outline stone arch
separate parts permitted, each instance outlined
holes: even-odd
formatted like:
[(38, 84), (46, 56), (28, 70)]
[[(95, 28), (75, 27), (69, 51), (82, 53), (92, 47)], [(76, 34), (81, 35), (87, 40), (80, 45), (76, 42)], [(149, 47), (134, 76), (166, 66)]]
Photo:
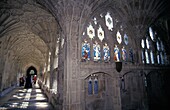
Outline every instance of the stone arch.
[(24, 67), (24, 72), (27, 73), (28, 69), (33, 67), (34, 69), (35, 70), (36, 70), (38, 75), (39, 71), (39, 67), (36, 65), (32, 63), (29, 64)]
[[(37, 75), (37, 69), (33, 66), (31, 66), (27, 69), (26, 74), (27, 76), (36, 75)], [(35, 72), (31, 74), (30, 72), (31, 72), (31, 70), (32, 70)]]
[(137, 109), (146, 109), (147, 105), (147, 102), (143, 99), (146, 98), (146, 94), (144, 78), (145, 76), (143, 71), (127, 71), (129, 72), (125, 72), (122, 76), (120, 80), (121, 92), (121, 96), (122, 110)]
[(169, 79), (168, 81), (169, 72), (161, 71), (150, 71), (147, 75), (147, 90), (146, 88), (147, 92), (148, 100), (149, 109), (151, 110), (158, 109), (162, 109), (162, 107), (165, 108), (169, 108), (169, 103), (167, 103), (169, 99), (168, 95), (169, 93), (168, 94), (169, 88)]
[[(111, 110), (116, 109), (117, 105), (116, 104), (120, 102), (117, 102), (119, 97), (119, 93), (118, 82), (116, 78), (111, 76), (110, 74), (102, 72), (95, 72), (97, 73), (93, 73), (88, 76), (84, 79), (84, 84), (85, 90), (84, 94), (85, 102), (85, 109), (88, 110), (92, 110), (90, 109), (97, 110)], [(98, 82), (98, 92), (99, 93), (95, 94), (94, 89), (92, 94), (88, 94), (88, 85), (90, 77), (92, 81), (96, 80), (94, 79), (96, 78)], [(93, 89), (95, 88), (94, 86), (96, 85), (93, 85)], [(93, 84), (95, 83), (91, 83)]]

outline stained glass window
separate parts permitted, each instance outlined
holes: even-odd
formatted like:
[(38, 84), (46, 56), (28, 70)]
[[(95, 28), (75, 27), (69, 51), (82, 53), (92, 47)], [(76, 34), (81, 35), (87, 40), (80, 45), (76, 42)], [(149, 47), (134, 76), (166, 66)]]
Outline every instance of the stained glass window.
[(107, 29), (112, 31), (113, 27), (113, 21), (111, 15), (110, 17), (110, 13), (107, 13), (105, 16), (105, 18), (106, 26), (109, 28)]
[(128, 44), (128, 38), (127, 34), (124, 34), (124, 42), (127, 46)]
[(85, 40), (82, 44), (82, 60), (87, 61), (85, 60), (90, 60), (90, 44)]
[(98, 81), (96, 77), (95, 76), (94, 83), (94, 94), (98, 94)]
[(152, 51), (150, 51), (151, 61), (152, 64), (154, 64), (154, 56)]
[(146, 46), (148, 50), (150, 47), (148, 38), (146, 38)]
[[(166, 64), (165, 61), (166, 63), (165, 58), (165, 51), (163, 43), (160, 38), (159, 36), (161, 35), (157, 34), (157, 32), (152, 30), (152, 27), (149, 27), (149, 32), (150, 33), (146, 33), (146, 37), (145, 38), (141, 40), (142, 54), (142, 63), (149, 64), (156, 64), (154, 63), (161, 64)], [(148, 34), (149, 34), (150, 37), (148, 37)]]
[(87, 84), (88, 82), (88, 95), (91, 95), (98, 94), (99, 90), (99, 85), (98, 81), (99, 83), (98, 79), (98, 75), (94, 74), (91, 74), (88, 79)]
[(97, 20), (95, 16), (94, 18), (93, 21), (94, 19), (94, 24), (97, 25)]
[(110, 50), (108, 45), (107, 44), (106, 42), (103, 47), (103, 51), (104, 55), (103, 55), (105, 63), (106, 62), (110, 61)]
[(145, 63), (145, 59), (144, 50), (142, 52), (142, 63)]
[(104, 38), (104, 32), (102, 28), (100, 27), (102, 26), (99, 26), (98, 33), (98, 37), (100, 40), (101, 42)]
[(156, 42), (157, 50), (159, 51), (160, 50), (160, 46), (159, 41)]
[(119, 31), (118, 30), (116, 35), (117, 37), (117, 41), (120, 45), (122, 41), (122, 39), (121, 35)]
[(127, 61), (127, 52), (124, 46), (123, 45), (122, 52), (122, 59), (123, 61)]
[(95, 44), (93, 44), (94, 57), (94, 61), (99, 61), (101, 59), (100, 46), (96, 40)]
[(161, 62), (161, 64), (164, 64), (164, 57), (162, 52), (160, 52)]
[(151, 27), (149, 27), (149, 34), (152, 40), (154, 40), (154, 35), (153, 31)]
[(158, 52), (157, 55), (157, 63), (160, 64), (160, 56)]
[(114, 50), (114, 61), (115, 61), (119, 62), (120, 60), (120, 52), (118, 47), (116, 46), (118, 45), (115, 45)]
[(145, 54), (146, 62), (148, 65), (150, 63), (149, 58), (148, 52), (149, 51), (145, 50)]
[(165, 53), (166, 55), (163, 43), (160, 38), (161, 37), (158, 37), (156, 43), (157, 59), (157, 63), (160, 64), (167, 64), (166, 61), (165, 56), (166, 58)]
[(93, 85), (92, 87), (93, 83), (92, 85), (92, 80), (93, 79), (89, 78), (88, 83), (88, 94), (91, 95), (93, 94)]
[(91, 23), (88, 28), (87, 26), (87, 34), (89, 37), (89, 38), (93, 39), (95, 36), (95, 31)]
[(142, 48), (145, 48), (145, 44), (143, 39), (142, 38), (141, 44)]
[(161, 43), (161, 50), (164, 51), (164, 46), (162, 40)]
[[(107, 12), (107, 13), (104, 12), (99, 15), (95, 16), (93, 16), (89, 21), (89, 23), (85, 29), (82, 34), (82, 38), (81, 43), (82, 41), (81, 48), (81, 62), (86, 61), (90, 62), (90, 60), (96, 63), (108, 62), (112, 62), (114, 60), (110, 60), (113, 59), (117, 62), (124, 61), (129, 61), (129, 58), (132, 63), (133, 59), (133, 54), (132, 50), (127, 52), (127, 48), (129, 50), (129, 48), (128, 44), (132, 42), (129, 42), (129, 40), (131, 40), (129, 36), (128, 37), (128, 32), (125, 32), (125, 24), (123, 24), (116, 18), (112, 18), (112, 17), (111, 13)], [(115, 26), (116, 34), (114, 30), (113, 32), (113, 27)], [(114, 52), (111, 53), (111, 50), (114, 49)]]

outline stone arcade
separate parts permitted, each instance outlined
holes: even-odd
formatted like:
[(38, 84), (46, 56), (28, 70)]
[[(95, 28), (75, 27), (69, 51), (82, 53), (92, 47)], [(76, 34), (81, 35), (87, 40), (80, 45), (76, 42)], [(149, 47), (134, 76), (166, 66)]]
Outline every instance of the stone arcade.
[[(56, 110), (158, 110), (164, 110), (169, 107), (170, 89), (169, 82), (170, 84), (169, 63), (170, 48), (169, 25), (169, 21), (170, 15), (167, 14), (169, 4), (168, 0), (1, 0), (0, 3), (0, 95), (7, 89), (16, 85), (20, 77), (29, 74), (37, 73), (38, 82), (41, 88), (47, 96), (50, 102)], [(27, 72), (30, 67), (36, 68), (31, 71)]]

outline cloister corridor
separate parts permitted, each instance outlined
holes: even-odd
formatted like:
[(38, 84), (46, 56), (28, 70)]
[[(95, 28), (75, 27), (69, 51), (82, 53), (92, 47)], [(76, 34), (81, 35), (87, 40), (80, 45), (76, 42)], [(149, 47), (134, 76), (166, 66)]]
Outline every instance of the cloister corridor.
[(13, 110), (91, 110), (170, 110), (170, 85), (170, 12), (170, 0), (0, 0), (0, 109), (4, 110), (8, 109)]

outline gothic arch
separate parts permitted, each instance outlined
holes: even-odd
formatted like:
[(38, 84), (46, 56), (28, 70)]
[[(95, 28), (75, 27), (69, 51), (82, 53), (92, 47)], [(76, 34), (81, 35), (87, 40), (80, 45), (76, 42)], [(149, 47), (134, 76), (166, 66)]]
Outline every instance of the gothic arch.
[(148, 99), (149, 109), (153, 110), (156, 109), (161, 109), (163, 107), (167, 108), (169, 107), (169, 103), (167, 103), (169, 99), (168, 96), (168, 92), (164, 92), (166, 91), (170, 91), (168, 89), (169, 85), (166, 83), (169, 83), (169, 81), (165, 79), (169, 79), (167, 77), (168, 75), (169, 74), (162, 71), (152, 71), (148, 73), (147, 76), (147, 93)]
[[(38, 72), (36, 68), (34, 66), (30, 66), (27, 70), (26, 72), (26, 76), (37, 75), (38, 73), (36, 72)], [(31, 73), (32, 72), (34, 73)]]
[[(146, 98), (145, 93), (146, 92), (145, 87), (145, 76), (143, 72), (137, 71), (127, 71), (129, 72), (125, 72), (122, 76), (120, 80), (121, 95), (122, 109), (125, 110), (126, 110), (128, 106), (129, 109), (136, 109), (141, 108), (146, 109), (147, 103), (142, 99)], [(136, 103), (133, 103), (133, 101), (136, 101)]]
[(118, 91), (119, 89), (117, 88), (118, 82), (116, 78), (111, 76), (110, 74), (101, 72), (98, 72), (94, 73), (85, 78), (84, 81), (85, 93), (84, 91), (85, 99), (85, 107), (87, 110), (96, 109), (100, 110), (107, 109), (111, 109), (115, 108), (114, 103), (116, 103), (115, 97), (118, 93)]

